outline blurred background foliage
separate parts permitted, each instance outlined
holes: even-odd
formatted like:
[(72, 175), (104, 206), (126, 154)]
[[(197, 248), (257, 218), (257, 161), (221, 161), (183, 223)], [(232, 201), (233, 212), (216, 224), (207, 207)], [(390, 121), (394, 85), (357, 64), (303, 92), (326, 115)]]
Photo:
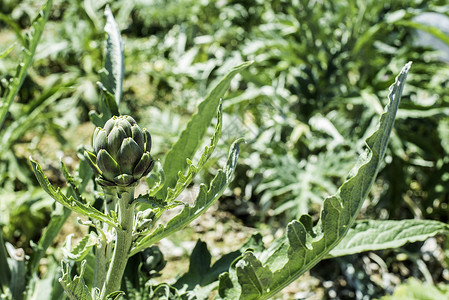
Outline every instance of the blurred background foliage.
[[(212, 174), (224, 159), (227, 147), (234, 139), (243, 136), (246, 140), (232, 186), (220, 203), (220, 209), (230, 211), (247, 225), (267, 229), (273, 233), (294, 218), (307, 212), (316, 218), (323, 199), (336, 191), (354, 165), (354, 159), (363, 149), (363, 140), (370, 135), (387, 100), (388, 87), (407, 60), (413, 62), (384, 166), (362, 212), (364, 218), (377, 219), (425, 218), (449, 222), (449, 93), (449, 8), (444, 0), (385, 1), (379, 0), (318, 1), (306, 0), (225, 0), (81, 1), (55, 0), (32, 66), (1, 130), (0, 179), (0, 219), (4, 237), (18, 247), (28, 248), (31, 241), (36, 240), (51, 214), (51, 201), (40, 192), (27, 161), (29, 154), (46, 163), (46, 171), (54, 182), (62, 183), (58, 159), (73, 167), (78, 163), (77, 147), (82, 144), (89, 145), (91, 128), (88, 113), (98, 105), (99, 93), (96, 84), (103, 61), (104, 21), (103, 10), (109, 4), (121, 29), (125, 47), (125, 78), (122, 111), (132, 115), (153, 134), (154, 157), (161, 158), (214, 82), (232, 67), (243, 61), (254, 60), (254, 64), (235, 79), (223, 103), (225, 115), (222, 145), (208, 169)], [(0, 0), (0, 38), (2, 51), (15, 44), (11, 52), (0, 60), (0, 96), (4, 96), (7, 81), (15, 72), (26, 32), (42, 3), (37, 0)], [(447, 256), (438, 258), (440, 268), (430, 276), (435, 282), (448, 281)], [(359, 282), (351, 288), (380, 297), (379, 291)], [(345, 262), (336, 269), (349, 281)], [(406, 250), (421, 256), (421, 247)], [(443, 240), (437, 246), (446, 252)]]

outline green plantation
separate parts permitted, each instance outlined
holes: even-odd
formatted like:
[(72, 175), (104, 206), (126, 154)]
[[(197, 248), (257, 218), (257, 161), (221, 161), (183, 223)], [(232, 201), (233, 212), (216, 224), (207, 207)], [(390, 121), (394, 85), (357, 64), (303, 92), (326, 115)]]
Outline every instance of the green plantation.
[(0, 0), (0, 300), (211, 299), (449, 299), (449, 26), (449, 11), (444, 0), (383, 1), (235, 0), (212, 1), (174, 0), (134, 1)]

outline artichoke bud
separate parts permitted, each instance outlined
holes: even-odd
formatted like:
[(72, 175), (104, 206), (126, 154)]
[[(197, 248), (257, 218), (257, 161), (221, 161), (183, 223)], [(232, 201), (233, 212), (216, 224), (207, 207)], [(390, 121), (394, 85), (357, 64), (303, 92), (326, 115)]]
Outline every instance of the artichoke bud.
[(102, 149), (98, 152), (97, 159), (97, 165), (100, 170), (102, 170), (103, 176), (108, 179), (112, 179), (114, 178), (116, 174), (120, 172), (120, 168), (118, 164), (111, 156), (106, 150)]
[(133, 175), (133, 170), (140, 160), (142, 156), (143, 152), (136, 142), (131, 138), (127, 138), (123, 140), (120, 150), (119, 150), (117, 154), (117, 161), (120, 165), (122, 172)]
[(119, 127), (114, 126), (110, 133), (108, 134), (107, 139), (107, 148), (108, 152), (113, 156), (116, 156), (118, 151), (120, 148), (122, 144), (124, 139), (127, 137), (124, 129)]
[(95, 153), (97, 153), (102, 149), (106, 149), (107, 147), (107, 137), (106, 132), (104, 129), (97, 127), (95, 130), (93, 138), (93, 146)]
[(136, 124), (131, 127), (132, 135), (132, 139), (138, 144), (141, 149), (144, 149), (144, 153), (146, 151), (144, 147), (145, 147), (145, 140), (144, 135), (142, 131), (138, 125)]
[(144, 250), (145, 251), (140, 252), (140, 256), (142, 260), (141, 270), (146, 276), (150, 277), (155, 277), (160, 276), (160, 272), (166, 266), (166, 262), (164, 258), (163, 254), (157, 246), (151, 246), (151, 247)]
[(145, 129), (143, 129), (143, 133), (145, 137), (145, 141), (144, 150), (146, 152), (150, 152), (151, 148), (151, 142), (152, 144), (151, 137), (151, 136), (149, 132)]
[(99, 127), (96, 128), (93, 135), (93, 143), (94, 153), (87, 151), (83, 152), (87, 161), (97, 176), (97, 182), (103, 186), (129, 186), (137, 184), (137, 181), (148, 174), (151, 170), (154, 163), (149, 153), (151, 146), (151, 136), (146, 129), (141, 129), (132, 117), (124, 115), (125, 116), (114, 116), (106, 122), (103, 128)]
[(86, 159), (87, 162), (97, 177), (98, 176), (102, 174), (102, 173), (98, 167), (95, 162), (96, 162), (96, 156), (92, 153), (86, 150), (85, 150), (83, 154)]
[(152, 161), (151, 157), (148, 152), (145, 152), (142, 156), (140, 160), (137, 164), (133, 171), (133, 174), (134, 178), (140, 178), (147, 175), (151, 170), (153, 165), (153, 161)]

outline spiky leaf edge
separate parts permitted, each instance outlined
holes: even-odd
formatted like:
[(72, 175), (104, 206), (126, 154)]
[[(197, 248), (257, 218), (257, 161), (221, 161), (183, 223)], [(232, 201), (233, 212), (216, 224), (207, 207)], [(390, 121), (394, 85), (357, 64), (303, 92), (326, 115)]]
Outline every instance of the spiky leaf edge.
[(386, 112), (382, 113), (378, 129), (365, 141), (368, 147), (367, 153), (361, 157), (364, 163), (359, 167), (356, 175), (349, 179), (341, 186), (336, 195), (325, 199), (319, 223), (312, 228), (311, 217), (306, 215), (289, 223), (284, 241), (274, 249), (269, 249), (258, 258), (250, 251), (244, 253), (239, 261), (235, 263), (235, 268), (220, 276), (219, 295), (227, 299), (232, 295), (233, 299), (268, 299), (310, 269), (327, 255), (343, 238), (354, 222), (363, 203), (374, 181), (385, 153), (398, 108), (406, 77), (411, 65), (410, 61), (402, 70), (395, 82), (390, 88), (389, 101)]
[[(164, 184), (168, 187), (176, 187), (177, 176), (179, 171), (184, 171), (188, 166), (185, 161), (185, 157), (189, 158), (193, 157), (195, 153), (200, 146), (210, 124), (219, 105), (220, 101), (223, 97), (230, 83), (234, 76), (253, 63), (251, 62), (245, 62), (230, 70), (210, 92), (198, 106), (198, 111), (194, 114), (184, 130), (180, 134), (179, 138), (167, 154), (163, 162), (163, 168), (165, 173), (166, 179)], [(166, 198), (167, 189), (160, 189), (157, 195), (160, 198)]]
[(37, 162), (30, 158), (31, 163), (36, 177), (38, 181), (41, 186), (54, 200), (73, 211), (77, 212), (85, 216), (90, 218), (99, 220), (108, 224), (114, 227), (119, 227), (110, 216), (106, 215), (88, 204), (85, 204), (71, 196), (67, 197), (59, 188), (55, 188), (50, 182), (43, 172), (42, 168)]
[(203, 168), (205, 164), (212, 154), (216, 147), (222, 131), (222, 102), (220, 99), (217, 115), (217, 122), (214, 131), (213, 135), (208, 146), (206, 146), (196, 166), (193, 163), (190, 159), (186, 159), (188, 166), (188, 171), (184, 175), (180, 170), (178, 173), (178, 178), (176, 183), (175, 188), (168, 188), (167, 196), (165, 202), (169, 204), (176, 199), (179, 195), (191, 182), (196, 175)]
[(230, 182), (234, 173), (238, 158), (240, 145), (243, 141), (243, 139), (237, 139), (232, 145), (230, 149), (226, 165), (223, 170), (219, 170), (213, 179), (208, 190), (205, 184), (201, 184), (199, 192), (192, 207), (186, 203), (182, 211), (171, 219), (165, 226), (161, 224), (150, 234), (137, 240), (134, 244), (130, 252), (130, 256), (135, 254), (152, 245), (158, 241), (183, 228), (207, 210), (223, 193)]

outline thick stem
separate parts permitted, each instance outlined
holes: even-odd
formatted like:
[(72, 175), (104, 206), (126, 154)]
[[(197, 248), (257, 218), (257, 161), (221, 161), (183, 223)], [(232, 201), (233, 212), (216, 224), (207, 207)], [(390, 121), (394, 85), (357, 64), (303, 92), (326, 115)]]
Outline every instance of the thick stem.
[[(95, 267), (93, 285), (92, 293), (93, 299), (95, 294), (95, 288), (101, 290), (106, 280), (107, 268), (110, 257), (110, 248), (112, 247), (111, 242), (109, 238), (109, 234), (112, 234), (110, 227), (107, 223), (104, 222), (102, 230), (107, 235), (102, 237), (100, 245), (96, 247), (95, 252)], [(104, 212), (107, 216), (111, 208), (115, 205), (117, 197), (117, 192), (116, 188), (103, 188), (104, 196)], [(97, 233), (100, 235), (100, 232)]]
[(106, 240), (102, 240), (101, 245), (96, 247), (95, 252), (95, 267), (93, 284), (92, 295), (93, 299), (95, 295), (95, 290), (97, 287), (100, 291), (103, 286), (106, 279), (106, 271), (108, 261), (107, 256), (107, 244)]
[(127, 263), (128, 257), (132, 242), (132, 232), (134, 216), (134, 187), (131, 188), (119, 189), (118, 214), (118, 218), (121, 228), (116, 228), (116, 241), (111, 263), (109, 267), (105, 283), (101, 293), (101, 299), (105, 299), (108, 294), (120, 290), (123, 274)]

